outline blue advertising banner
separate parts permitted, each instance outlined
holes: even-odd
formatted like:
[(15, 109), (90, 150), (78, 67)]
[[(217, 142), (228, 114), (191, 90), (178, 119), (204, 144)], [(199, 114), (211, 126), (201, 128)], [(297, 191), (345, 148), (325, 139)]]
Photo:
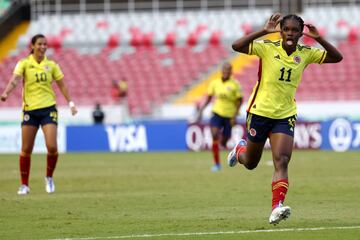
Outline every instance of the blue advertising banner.
[(145, 122), (127, 125), (105, 125), (83, 126), (69, 126), (67, 129), (67, 152), (94, 152), (98, 151), (121, 152), (159, 151), (182, 151), (187, 150), (185, 142), (185, 134), (187, 125), (187, 121), (147, 121)]
[(342, 152), (349, 150), (360, 150), (360, 121), (351, 121), (345, 118), (337, 118), (332, 120), (326, 121), (322, 123), (322, 128), (321, 133), (323, 140), (322, 144), (321, 149), (332, 150)]
[[(212, 141), (211, 130), (209, 124), (190, 124), (185, 121), (144, 121), (135, 124), (123, 125), (104, 125), (82, 126), (68, 126), (66, 130), (66, 150), (69, 152), (93, 152), (97, 151), (110, 152), (133, 152), (156, 151), (184, 151), (188, 150), (197, 151), (207, 150), (211, 149)], [(344, 118), (337, 118), (337, 119), (321, 122), (297, 122), (294, 135), (294, 149), (319, 149), (339, 151), (356, 150), (360, 150), (360, 122), (350, 121)], [(232, 136), (226, 145), (229, 150), (242, 138), (246, 138), (246, 129), (244, 124), (236, 124), (232, 130)], [(269, 143), (266, 143), (265, 148), (269, 148)]]

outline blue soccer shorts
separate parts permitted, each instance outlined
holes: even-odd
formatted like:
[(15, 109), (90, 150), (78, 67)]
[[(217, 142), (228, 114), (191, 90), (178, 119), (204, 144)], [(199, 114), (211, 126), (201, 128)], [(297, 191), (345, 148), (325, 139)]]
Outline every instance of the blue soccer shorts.
[(58, 118), (58, 113), (55, 105), (49, 107), (38, 109), (27, 111), (24, 110), (23, 112), (22, 125), (30, 125), (38, 127), (41, 125), (42, 126), (46, 124), (56, 124), (57, 126)]
[(295, 115), (282, 119), (274, 119), (261, 116), (250, 113), (247, 113), (246, 127), (247, 129), (247, 138), (253, 142), (265, 142), (271, 133), (283, 133), (288, 135), (294, 137), (294, 133), (297, 116)]
[(231, 137), (231, 131), (232, 127), (231, 122), (231, 118), (229, 118), (223, 117), (215, 113), (214, 112), (210, 120), (210, 125), (211, 127), (215, 127), (221, 129), (222, 129), (222, 135), (226, 137)]

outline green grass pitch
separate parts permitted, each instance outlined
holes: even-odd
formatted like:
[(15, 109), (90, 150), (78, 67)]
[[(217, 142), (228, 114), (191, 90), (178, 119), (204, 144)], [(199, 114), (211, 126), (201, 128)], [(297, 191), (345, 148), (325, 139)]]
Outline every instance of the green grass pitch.
[(295, 151), (289, 166), (290, 186), (285, 203), (293, 208), (291, 218), (274, 227), (268, 224), (271, 205), (271, 178), (273, 170), (270, 152), (265, 151), (259, 166), (254, 171), (249, 171), (239, 166), (232, 168), (227, 167), (225, 161), (227, 152), (222, 152), (223, 167), (220, 172), (212, 173), (210, 169), (212, 162), (211, 152), (135, 153), (115, 153), (61, 154), (55, 174), (56, 193), (47, 195), (44, 188), (45, 155), (33, 155), (30, 179), (31, 194), (19, 197), (16, 193), (19, 184), (18, 155), (0, 155), (0, 239), (59, 239), (63, 240), (94, 239), (249, 239), (262, 240), (266, 239), (317, 240), (360, 240), (360, 151), (341, 153), (314, 151)]

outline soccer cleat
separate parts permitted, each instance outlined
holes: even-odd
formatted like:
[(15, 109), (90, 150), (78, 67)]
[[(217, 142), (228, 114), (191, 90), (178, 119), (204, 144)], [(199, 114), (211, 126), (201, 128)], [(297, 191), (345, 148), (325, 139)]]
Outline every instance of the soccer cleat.
[(221, 165), (219, 164), (215, 164), (211, 169), (212, 172), (217, 172), (221, 170)]
[(18, 195), (24, 195), (29, 194), (30, 190), (30, 188), (26, 185), (22, 184), (19, 188), (17, 192)]
[(243, 139), (241, 139), (234, 147), (230, 153), (228, 155), (228, 159), (227, 157), (228, 164), (230, 167), (234, 167), (239, 161), (240, 164), (239, 160), (242, 156), (241, 155), (246, 152), (246, 148), (247, 142)]
[(45, 177), (45, 188), (47, 193), (51, 193), (55, 192), (55, 187), (54, 182), (52, 177)]
[(281, 220), (285, 220), (290, 216), (291, 212), (291, 208), (288, 206), (283, 206), (280, 202), (279, 205), (275, 208), (273, 209), (271, 214), (269, 218), (269, 223), (274, 225), (278, 224)]

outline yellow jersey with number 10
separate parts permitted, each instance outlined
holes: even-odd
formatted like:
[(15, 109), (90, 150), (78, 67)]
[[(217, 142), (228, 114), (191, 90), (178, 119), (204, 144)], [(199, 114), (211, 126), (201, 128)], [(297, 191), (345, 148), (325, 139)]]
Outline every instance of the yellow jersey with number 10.
[(318, 48), (297, 44), (296, 50), (289, 57), (282, 47), (282, 40), (275, 41), (265, 40), (252, 42), (249, 46), (249, 55), (257, 55), (260, 59), (259, 73), (259, 78), (254, 88), (248, 103), (247, 111), (254, 114), (274, 119), (282, 119), (297, 114), (295, 97), (296, 91), (301, 81), (302, 74), (307, 65), (311, 63), (323, 63), (327, 52)]
[(51, 106), (56, 104), (55, 94), (51, 84), (53, 80), (57, 81), (63, 78), (64, 76), (58, 64), (54, 61), (50, 60), (46, 57), (39, 63), (35, 60), (32, 54), (27, 57), (20, 60), (17, 64), (15, 68), (13, 74), (23, 77), (23, 109), (27, 111), (32, 110), (44, 108)]

